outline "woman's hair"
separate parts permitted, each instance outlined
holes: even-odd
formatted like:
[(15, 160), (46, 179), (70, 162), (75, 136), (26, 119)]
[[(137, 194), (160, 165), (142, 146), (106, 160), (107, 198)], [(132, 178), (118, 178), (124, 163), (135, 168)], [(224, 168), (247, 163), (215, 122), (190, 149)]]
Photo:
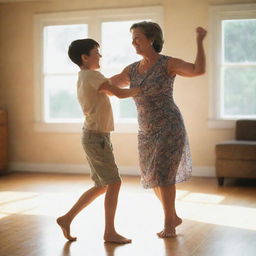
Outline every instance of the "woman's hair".
[(92, 39), (79, 39), (74, 41), (70, 44), (68, 51), (68, 55), (71, 60), (80, 67), (83, 65), (81, 57), (82, 54), (84, 54), (88, 56), (90, 55), (90, 51), (96, 47), (99, 47), (99, 43)]
[(163, 39), (163, 35), (162, 31), (160, 27), (157, 23), (147, 21), (143, 21), (141, 22), (135, 23), (131, 26), (130, 31), (136, 28), (137, 28), (141, 29), (145, 36), (149, 39), (153, 40), (153, 44), (152, 45), (155, 51), (159, 53), (162, 50), (164, 41)]

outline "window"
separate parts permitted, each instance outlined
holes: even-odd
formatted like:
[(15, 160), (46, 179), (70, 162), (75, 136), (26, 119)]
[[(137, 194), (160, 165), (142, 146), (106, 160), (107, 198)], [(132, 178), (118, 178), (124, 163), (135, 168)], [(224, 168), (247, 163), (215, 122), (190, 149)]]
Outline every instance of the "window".
[[(67, 53), (69, 44), (76, 39), (89, 37), (94, 39), (100, 43), (100, 50), (103, 57), (101, 60), (101, 71), (107, 78), (119, 72), (126, 66), (141, 58), (136, 55), (131, 43), (131, 36), (129, 32), (130, 26), (135, 22), (146, 20), (152, 20), (161, 24), (162, 12), (162, 7), (145, 7), (143, 8), (135, 8), (104, 10), (98, 10), (74, 12), (62, 13), (40, 14), (35, 16), (35, 58), (36, 70), (35, 74), (36, 88), (35, 103), (36, 101), (36, 129), (42, 131), (80, 131), (83, 120), (83, 115), (76, 97), (76, 86), (78, 67), (69, 60)], [(111, 97), (115, 122), (116, 130), (127, 132), (137, 131), (137, 113), (132, 98), (120, 100), (115, 97)]]
[(211, 60), (210, 77), (211, 90), (210, 115), (210, 127), (217, 127), (226, 128), (234, 126), (234, 120), (247, 118), (256, 119), (256, 40), (256, 4), (249, 5), (238, 5), (211, 7), (210, 11), (211, 23), (210, 34), (211, 32), (211, 55), (209, 59)]
[(45, 26), (44, 29), (43, 68), (42, 72), (44, 89), (44, 118), (46, 122), (66, 122), (70, 121), (74, 122), (81, 121), (82, 117), (82, 113), (79, 105), (76, 99), (76, 89), (75, 85), (77, 78), (77, 69), (74, 64), (69, 61), (67, 54), (67, 48), (71, 41), (79, 38), (88, 37), (88, 24), (77, 24), (75, 25), (61, 25)]
[[(130, 28), (133, 23), (139, 20), (133, 21), (118, 21), (102, 22), (102, 56), (103, 54), (102, 63), (102, 71), (108, 78), (120, 72), (124, 67), (137, 60), (139, 60), (139, 56), (133, 51), (131, 43), (131, 38), (128, 32)], [(136, 123), (136, 112), (135, 105), (132, 99), (130, 98), (120, 100), (115, 97), (111, 97), (111, 102), (113, 107), (114, 115), (115, 122), (120, 123)], [(111, 49), (115, 49), (114, 51)], [(118, 37), (115, 36), (118, 35)]]

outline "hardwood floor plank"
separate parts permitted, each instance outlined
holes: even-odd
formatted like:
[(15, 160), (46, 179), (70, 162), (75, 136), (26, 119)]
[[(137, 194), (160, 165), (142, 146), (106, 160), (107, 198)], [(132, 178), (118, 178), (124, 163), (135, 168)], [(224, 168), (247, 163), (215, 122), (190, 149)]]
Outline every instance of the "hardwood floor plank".
[(127, 256), (244, 256), (256, 256), (256, 186), (255, 181), (246, 182), (226, 181), (225, 187), (218, 187), (216, 180), (211, 178), (193, 178), (189, 181), (177, 185), (177, 196), (176, 205), (178, 213), (183, 219), (182, 225), (177, 228), (177, 238), (159, 239), (156, 233), (162, 229), (162, 220), (163, 216), (160, 203), (151, 191), (141, 188), (138, 177), (124, 177), (120, 193), (119, 202), (116, 215), (116, 225), (117, 231), (133, 240), (131, 244), (124, 245), (104, 244), (103, 240), (104, 220), (104, 195), (97, 199), (76, 218), (72, 224), (72, 234), (79, 238), (76, 242), (70, 243), (65, 240), (60, 229), (56, 224), (55, 219), (69, 209), (79, 196), (92, 185), (89, 176), (83, 175), (24, 173), (14, 173), (0, 177), (0, 256)]

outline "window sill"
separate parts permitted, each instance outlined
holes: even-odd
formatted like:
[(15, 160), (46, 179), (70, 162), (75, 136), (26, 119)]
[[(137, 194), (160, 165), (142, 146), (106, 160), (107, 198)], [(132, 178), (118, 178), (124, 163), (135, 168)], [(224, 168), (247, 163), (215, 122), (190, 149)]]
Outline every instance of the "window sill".
[(138, 131), (138, 124), (133, 122), (131, 123), (115, 123), (115, 129), (114, 133), (137, 133)]
[[(37, 122), (35, 123), (34, 124), (34, 130), (37, 132), (60, 133), (81, 133), (83, 125), (83, 123), (49, 123), (41, 122)], [(112, 133), (137, 133), (138, 129), (138, 124), (136, 123), (115, 123), (115, 131)]]
[(230, 129), (235, 128), (237, 119), (238, 120), (256, 120), (255, 115), (253, 116), (244, 116), (239, 118), (233, 119), (208, 119), (208, 126), (209, 128), (224, 129)]
[(35, 123), (34, 124), (34, 130), (37, 132), (41, 132), (58, 133), (81, 133), (82, 129), (83, 123), (49, 123), (41, 122), (37, 122)]
[(236, 120), (219, 119), (208, 119), (208, 126), (209, 128), (222, 129), (230, 129), (235, 128), (235, 126)]

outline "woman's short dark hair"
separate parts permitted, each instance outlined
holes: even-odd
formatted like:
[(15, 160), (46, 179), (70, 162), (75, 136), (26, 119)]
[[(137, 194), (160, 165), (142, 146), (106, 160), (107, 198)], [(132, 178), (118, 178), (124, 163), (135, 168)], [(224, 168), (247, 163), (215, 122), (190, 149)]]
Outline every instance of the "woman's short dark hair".
[(96, 47), (99, 47), (99, 43), (92, 39), (87, 38), (89, 39), (79, 39), (72, 42), (69, 47), (68, 51), (68, 55), (71, 60), (80, 67), (83, 65), (81, 57), (82, 54), (84, 54), (88, 56), (90, 55), (90, 51)]
[(130, 31), (136, 28), (137, 28), (141, 29), (145, 36), (149, 39), (153, 40), (153, 44), (152, 45), (155, 51), (159, 53), (162, 50), (164, 41), (163, 39), (163, 35), (162, 30), (158, 24), (153, 22), (146, 21), (142, 21), (142, 22), (135, 23), (131, 26)]

